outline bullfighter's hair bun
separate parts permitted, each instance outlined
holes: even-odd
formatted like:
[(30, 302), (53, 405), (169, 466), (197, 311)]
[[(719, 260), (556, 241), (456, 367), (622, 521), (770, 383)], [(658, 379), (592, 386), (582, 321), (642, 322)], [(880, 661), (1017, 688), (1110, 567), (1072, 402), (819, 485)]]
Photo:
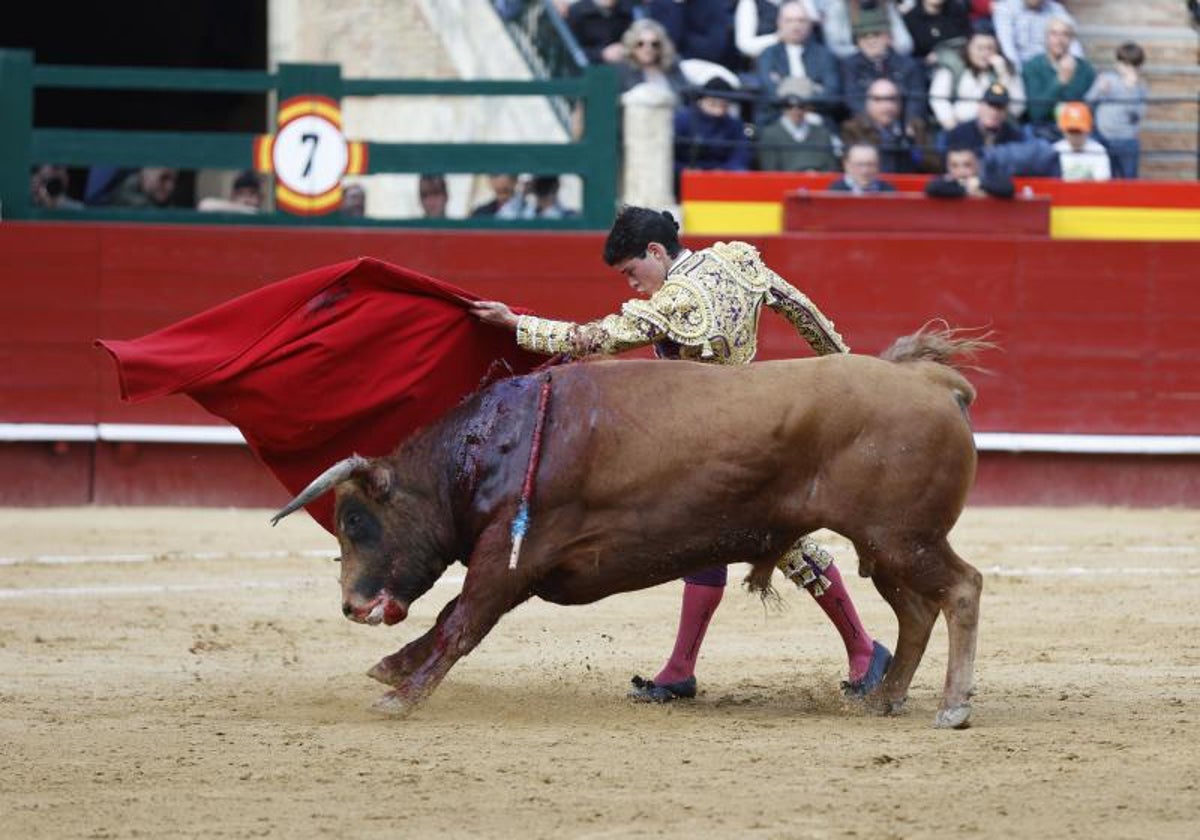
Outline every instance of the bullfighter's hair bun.
[(671, 222), (677, 232), (680, 228), (679, 223), (668, 210), (661, 211), (661, 215)]

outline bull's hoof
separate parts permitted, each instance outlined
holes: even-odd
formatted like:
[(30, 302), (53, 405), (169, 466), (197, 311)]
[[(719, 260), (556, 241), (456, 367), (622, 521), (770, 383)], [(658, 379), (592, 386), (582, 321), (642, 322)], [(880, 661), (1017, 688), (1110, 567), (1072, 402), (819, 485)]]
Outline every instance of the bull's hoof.
[(865, 707), (869, 710), (880, 716), (900, 716), (904, 711), (907, 700), (907, 696), (896, 699), (891, 699), (881, 695), (875, 694), (865, 698)]
[(397, 691), (389, 691), (384, 694), (372, 704), (372, 709), (379, 713), (398, 718), (406, 717), (416, 708), (417, 702), (401, 697)]
[(367, 676), (381, 683), (394, 687), (398, 685), (405, 675), (389, 665), (386, 657), (377, 663), (367, 672)]
[(969, 728), (971, 708), (969, 703), (964, 703), (947, 709), (939, 709), (935, 716), (934, 727), (940, 729), (962, 729)]

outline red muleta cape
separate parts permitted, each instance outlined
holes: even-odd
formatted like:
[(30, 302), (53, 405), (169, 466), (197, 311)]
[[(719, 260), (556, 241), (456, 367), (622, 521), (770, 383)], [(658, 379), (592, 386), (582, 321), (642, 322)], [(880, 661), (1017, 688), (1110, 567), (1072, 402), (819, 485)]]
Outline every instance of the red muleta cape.
[[(97, 340), (117, 363), (122, 399), (130, 402), (182, 392), (241, 431), (254, 453), (293, 495), (328, 467), (351, 454), (386, 455), (414, 431), (434, 420), (480, 386), (486, 377), (525, 373), (547, 360), (519, 349), (510, 333), (479, 323), (465, 309), (477, 296), (416, 272), (375, 259), (360, 258), (280, 280), (139, 339), (128, 341)], [(306, 508), (318, 523), (333, 533), (333, 494), (327, 494)]]

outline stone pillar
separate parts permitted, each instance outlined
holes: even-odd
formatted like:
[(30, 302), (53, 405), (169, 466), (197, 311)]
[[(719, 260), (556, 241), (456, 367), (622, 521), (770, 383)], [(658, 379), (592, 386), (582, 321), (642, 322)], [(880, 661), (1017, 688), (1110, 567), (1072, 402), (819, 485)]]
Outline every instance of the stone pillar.
[(623, 203), (661, 209), (673, 209), (676, 203), (673, 187), (673, 116), (677, 101), (673, 92), (661, 85), (639, 84), (622, 95), (623, 157), (621, 180)]

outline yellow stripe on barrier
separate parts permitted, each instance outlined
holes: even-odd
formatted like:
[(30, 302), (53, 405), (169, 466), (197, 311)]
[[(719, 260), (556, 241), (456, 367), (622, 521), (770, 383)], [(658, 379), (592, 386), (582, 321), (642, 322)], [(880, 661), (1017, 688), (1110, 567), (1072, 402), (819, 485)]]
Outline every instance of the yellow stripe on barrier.
[[(1200, 241), (1200, 209), (1109, 207), (1052, 207), (1050, 236), (1057, 239), (1176, 241)], [(689, 234), (704, 235), (772, 235), (783, 231), (783, 208), (781, 202), (687, 201), (682, 204), (684, 231)]]
[(1200, 210), (1165, 208), (1071, 207), (1051, 207), (1051, 237), (1057, 239), (1073, 238), (1078, 239), (1176, 241), (1200, 241)]
[(693, 201), (683, 203), (683, 231), (688, 234), (753, 235), (768, 235), (783, 232), (783, 207), (781, 202)]

